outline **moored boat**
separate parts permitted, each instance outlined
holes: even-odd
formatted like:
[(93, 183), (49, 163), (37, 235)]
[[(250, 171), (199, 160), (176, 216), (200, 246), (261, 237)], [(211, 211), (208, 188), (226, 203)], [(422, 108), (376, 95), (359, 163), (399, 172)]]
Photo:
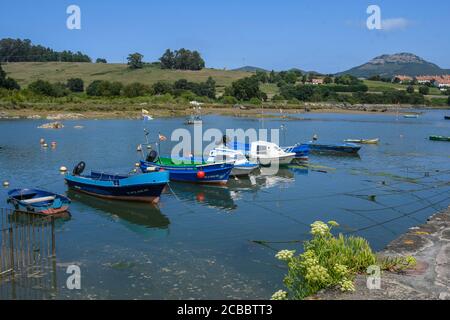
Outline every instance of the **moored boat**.
[(347, 139), (343, 141), (347, 143), (365, 144), (378, 144), (380, 140), (381, 139), (377, 138), (375, 139)]
[(311, 152), (320, 153), (336, 153), (353, 154), (357, 154), (361, 148), (361, 146), (357, 144), (352, 143), (334, 144), (321, 144), (314, 142), (310, 142), (306, 144), (308, 144), (310, 148)]
[(157, 203), (164, 188), (167, 184), (169, 180), (169, 173), (156, 171), (148, 174), (115, 174), (93, 171), (88, 175), (82, 175), (85, 164), (82, 162), (75, 167), (72, 174), (65, 175), (65, 180), (69, 188), (81, 192), (95, 196), (105, 198), (118, 200), (135, 201)]
[(430, 136), (429, 139), (433, 141), (441, 141), (450, 142), (450, 137), (442, 136), (432, 135), (434, 136)]
[(309, 152), (310, 152), (310, 148), (308, 145), (304, 144), (296, 144), (296, 145), (288, 147), (282, 147), (283, 151), (287, 152), (288, 153), (295, 153), (295, 158), (300, 160), (304, 160), (304, 161), (308, 160)]
[(150, 172), (154, 170), (164, 170), (168, 172), (171, 181), (211, 184), (221, 184), (223, 185), (227, 183), (231, 172), (234, 166), (233, 163), (221, 162), (223, 163), (211, 163), (201, 162), (179, 159), (180, 160), (162, 157), (151, 157), (144, 161), (140, 160), (140, 168), (143, 173)]
[(224, 162), (234, 162), (234, 166), (230, 174), (232, 176), (247, 176), (258, 169), (259, 167), (258, 163), (253, 162), (249, 161), (241, 151), (237, 150), (233, 150), (226, 147), (217, 147), (210, 151), (210, 153), (207, 162), (211, 163)]
[(256, 162), (263, 166), (271, 166), (272, 164), (283, 165), (288, 165), (295, 159), (296, 155), (294, 152), (286, 152), (274, 143), (269, 142), (265, 141), (256, 141), (249, 144), (245, 144), (234, 142), (231, 147), (235, 150), (240, 150), (248, 157), (250, 161)]
[(48, 191), (36, 189), (15, 189), (8, 192), (8, 202), (12, 204), (16, 210), (20, 210), (25, 212), (45, 214), (51, 215), (65, 212), (69, 209), (70, 200), (68, 197)]
[(419, 115), (417, 114), (406, 114), (402, 117), (409, 119), (415, 119), (419, 118)]
[(450, 116), (444, 116), (445, 121), (446, 120), (450, 120)]

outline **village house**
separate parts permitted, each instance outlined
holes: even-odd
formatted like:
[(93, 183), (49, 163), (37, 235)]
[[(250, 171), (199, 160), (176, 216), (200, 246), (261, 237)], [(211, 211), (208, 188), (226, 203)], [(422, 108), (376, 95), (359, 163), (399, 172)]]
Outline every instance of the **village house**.
[(413, 79), (412, 77), (404, 75), (397, 75), (393, 78), (393, 82), (397, 79), (398, 79), (400, 83), (406, 83), (412, 81)]
[(433, 76), (426, 75), (422, 76), (417, 76), (416, 79), (419, 84), (429, 84), (433, 83), (438, 76)]
[(319, 78), (315, 79), (312, 79), (311, 82), (313, 85), (320, 85), (324, 84), (324, 79), (320, 79)]
[(441, 89), (442, 90), (447, 89), (445, 88), (450, 88), (450, 76), (448, 75), (444, 76), (441, 76), (435, 79), (433, 84), (437, 87)]

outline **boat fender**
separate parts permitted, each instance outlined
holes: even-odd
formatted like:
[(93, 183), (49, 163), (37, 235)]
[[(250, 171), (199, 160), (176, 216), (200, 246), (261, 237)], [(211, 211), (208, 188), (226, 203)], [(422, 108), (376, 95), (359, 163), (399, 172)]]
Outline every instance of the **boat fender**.
[(197, 178), (201, 179), (205, 178), (205, 172), (203, 171), (198, 171), (197, 174)]
[(154, 150), (153, 150), (149, 152), (146, 159), (147, 162), (154, 162), (154, 160), (158, 157), (158, 153)]
[(84, 170), (86, 165), (85, 166), (85, 162), (82, 161), (78, 163), (73, 170), (73, 175), (77, 176), (82, 174)]

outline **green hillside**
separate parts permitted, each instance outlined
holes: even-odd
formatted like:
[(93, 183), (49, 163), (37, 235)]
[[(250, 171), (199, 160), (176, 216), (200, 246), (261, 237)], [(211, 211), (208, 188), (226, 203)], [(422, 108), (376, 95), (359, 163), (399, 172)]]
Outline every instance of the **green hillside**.
[(52, 82), (64, 82), (70, 78), (81, 78), (87, 84), (95, 80), (100, 80), (119, 81), (125, 84), (135, 82), (139, 82), (147, 84), (152, 84), (158, 81), (168, 81), (172, 82), (183, 78), (193, 82), (202, 82), (207, 80), (209, 76), (213, 77), (219, 87), (230, 85), (235, 80), (251, 75), (251, 73), (243, 71), (229, 71), (213, 69), (204, 69), (200, 71), (168, 70), (163, 70), (154, 66), (146, 66), (142, 69), (131, 70), (127, 68), (127, 64), (80, 63), (62, 62), (18, 62), (1, 65), (9, 76), (17, 80), (21, 86), (26, 86), (30, 83), (38, 79), (42, 79)]

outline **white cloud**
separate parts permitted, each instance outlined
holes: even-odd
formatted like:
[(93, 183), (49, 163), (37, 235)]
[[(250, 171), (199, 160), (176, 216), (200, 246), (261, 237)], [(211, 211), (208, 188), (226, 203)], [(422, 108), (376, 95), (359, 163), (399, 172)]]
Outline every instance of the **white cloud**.
[(410, 24), (410, 23), (407, 19), (403, 18), (391, 18), (389, 19), (382, 19), (381, 24), (382, 30), (386, 31), (401, 30), (406, 29)]

